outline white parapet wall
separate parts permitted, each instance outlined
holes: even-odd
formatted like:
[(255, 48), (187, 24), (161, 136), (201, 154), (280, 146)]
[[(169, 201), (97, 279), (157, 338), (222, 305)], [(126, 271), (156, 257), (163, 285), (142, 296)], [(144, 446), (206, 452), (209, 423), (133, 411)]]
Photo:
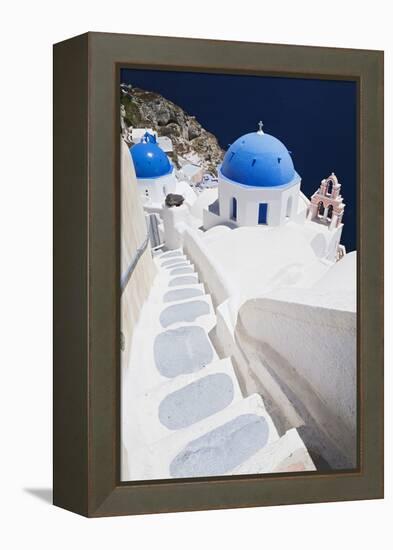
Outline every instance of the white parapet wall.
[(254, 382), (266, 388), (267, 382), (272, 406), (284, 425), (286, 420), (292, 423), (285, 415), (294, 413), (285, 409), (287, 397), (306, 426), (311, 426), (314, 433), (318, 433), (326, 448), (325, 458), (335, 467), (356, 466), (356, 310), (346, 291), (331, 292), (314, 289), (283, 289), (246, 302), (240, 309), (235, 332), (235, 340), (246, 355), (252, 350), (249, 362)]
[(208, 248), (196, 230), (185, 228), (183, 232), (183, 248), (187, 255), (195, 266), (199, 274), (201, 282), (203, 282), (211, 295), (215, 306), (219, 305), (235, 293), (234, 292), (222, 269), (211, 254)]
[(147, 228), (144, 214), (137, 187), (135, 171), (127, 146), (122, 139), (121, 144), (121, 271), (121, 345), (122, 353), (121, 360), (123, 368), (127, 367), (132, 336), (134, 328), (139, 318), (140, 311), (149, 292), (156, 273), (156, 268), (153, 261), (150, 246), (147, 240)]
[(162, 215), (165, 237), (166, 249), (173, 250), (182, 247), (183, 238), (182, 234), (185, 227), (189, 226), (190, 220), (190, 214), (188, 206), (184, 203), (178, 206), (173, 206), (169, 207), (165, 203), (162, 208)]
[(243, 394), (261, 393), (281, 435), (294, 426), (302, 430), (307, 446), (316, 445), (314, 451), (333, 467), (342, 468), (356, 466), (356, 437), (357, 433), (356, 384), (356, 253), (349, 253), (343, 259), (329, 267), (320, 278), (303, 288), (283, 287), (257, 295), (247, 297), (243, 294), (233, 294), (217, 307), (216, 344), (223, 356), (231, 356)]
[[(121, 362), (122, 376), (129, 363), (132, 339), (144, 302), (148, 296), (156, 274), (156, 268), (153, 260), (149, 243), (147, 239), (147, 228), (144, 214), (138, 190), (135, 171), (127, 145), (121, 139), (121, 169), (120, 173), (121, 183), (121, 226), (120, 230), (121, 262), (121, 297), (120, 301), (121, 315), (120, 323), (121, 337)], [(128, 459), (126, 447), (122, 441), (121, 451), (122, 476), (128, 478)]]

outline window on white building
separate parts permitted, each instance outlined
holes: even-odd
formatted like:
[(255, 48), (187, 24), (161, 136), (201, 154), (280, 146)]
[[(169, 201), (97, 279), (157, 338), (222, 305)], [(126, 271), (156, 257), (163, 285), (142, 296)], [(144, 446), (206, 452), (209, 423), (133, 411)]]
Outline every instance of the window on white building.
[(232, 198), (231, 201), (231, 219), (235, 221), (237, 220), (237, 200), (236, 198)]
[(267, 224), (267, 216), (268, 204), (266, 203), (261, 203), (259, 204), (258, 217), (258, 224)]
[(286, 213), (286, 217), (288, 220), (291, 216), (292, 210), (292, 206), (293, 200), (292, 196), (290, 196), (287, 201)]

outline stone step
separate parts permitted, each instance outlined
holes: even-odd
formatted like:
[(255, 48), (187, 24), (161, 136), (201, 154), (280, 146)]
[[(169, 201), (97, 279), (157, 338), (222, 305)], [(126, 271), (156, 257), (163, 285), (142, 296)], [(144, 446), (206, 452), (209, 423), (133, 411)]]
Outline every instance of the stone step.
[[(126, 371), (124, 385), (130, 384), (130, 394), (137, 395), (157, 387), (179, 375), (190, 374), (204, 368), (218, 358), (217, 354), (205, 328), (196, 324), (188, 324), (187, 326), (171, 327), (164, 329), (155, 322), (154, 332), (150, 331), (151, 321), (150, 310), (142, 311), (141, 321), (133, 338), (130, 361), (133, 367), (130, 371)], [(142, 329), (148, 327), (147, 331)]]
[(166, 265), (166, 262), (163, 262), (163, 265), (160, 266), (160, 269), (165, 271), (169, 273), (171, 271), (176, 269), (187, 268), (192, 266), (191, 262), (187, 259), (183, 259), (183, 260), (174, 262), (172, 264), (173, 260), (168, 260), (169, 264)]
[(172, 265), (170, 269), (161, 268), (162, 275), (167, 276), (168, 278), (168, 283), (176, 277), (188, 275), (197, 274), (193, 264), (189, 262), (188, 264), (181, 266), (175, 267), (177, 266), (173, 266)]
[(154, 334), (164, 329), (191, 323), (205, 327), (208, 333), (216, 324), (216, 316), (210, 295), (206, 294), (203, 284), (197, 282), (190, 285), (168, 286), (164, 275), (163, 277), (160, 272), (150, 293), (147, 307), (150, 312), (150, 329)]
[(163, 260), (173, 258), (180, 256), (183, 256), (184, 254), (183, 250), (180, 247), (179, 249), (171, 250), (166, 251), (161, 254), (157, 254), (156, 258), (159, 259)]
[(316, 468), (300, 436), (294, 427), (285, 433), (281, 438), (260, 450), (242, 464), (231, 471), (231, 475), (239, 475), (261, 473), (279, 473), (301, 471), (315, 471)]
[[(126, 370), (124, 374), (130, 379), (130, 394), (134, 395), (156, 387), (179, 374), (195, 372), (218, 358), (210, 340), (208, 334), (214, 327), (216, 323), (216, 317), (210, 296), (204, 294), (184, 299), (184, 292), (181, 300), (171, 300), (179, 295), (168, 294), (169, 292), (191, 288), (204, 293), (204, 287), (196, 280), (195, 284), (168, 287), (169, 276), (165, 269), (159, 269), (148, 298), (141, 311), (139, 320), (134, 332), (130, 356), (131, 374)], [(156, 361), (161, 362), (158, 369)], [(167, 295), (168, 301), (163, 301)], [(144, 369), (142, 374), (138, 369)]]
[(174, 276), (169, 280), (166, 282), (168, 289), (176, 288), (180, 286), (185, 286), (194, 285), (199, 283), (199, 277), (197, 273), (191, 273), (193, 274), (188, 274), (184, 275)]
[(203, 327), (208, 334), (213, 329), (216, 324), (216, 318), (213, 304), (210, 295), (205, 294), (190, 299), (174, 302), (166, 303), (162, 303), (158, 317), (158, 326), (160, 330), (177, 328), (183, 326), (194, 325)]
[(274, 425), (264, 406), (260, 395), (254, 394), (232, 404), (221, 411), (186, 429), (177, 431), (154, 444), (135, 448), (129, 461), (132, 466), (131, 479), (153, 479), (186, 478), (227, 475), (261, 449), (277, 440), (278, 434)]
[(184, 265), (182, 264), (188, 265), (191, 263), (189, 259), (185, 256), (180, 256), (176, 258), (171, 258), (157, 261), (156, 263), (158, 264), (160, 270), (161, 269), (170, 270), (178, 266)]
[(176, 431), (183, 431), (192, 426), (217, 413), (242, 398), (241, 392), (230, 358), (216, 361), (196, 372), (180, 375), (152, 391), (147, 391), (135, 400), (135, 412), (136, 422), (145, 427), (144, 434), (145, 443), (150, 444), (164, 438)]
[[(178, 259), (171, 258), (165, 261), (155, 260), (158, 271), (158, 275), (157, 277), (160, 282), (160, 285), (175, 286), (190, 284), (194, 284), (199, 282), (199, 278), (194, 266), (186, 256)], [(171, 262), (171, 265), (166, 264), (166, 262)], [(180, 278), (180, 282), (175, 280)]]
[[(157, 303), (165, 304), (165, 305), (176, 302), (189, 300), (190, 298), (184, 297), (188, 294), (182, 291), (186, 290), (197, 290), (199, 293), (192, 293), (195, 295), (193, 297), (201, 296), (206, 294), (204, 284), (196, 282), (196, 283), (181, 285), (177, 285), (170, 288), (167, 284), (167, 280), (162, 284), (158, 284), (153, 287), (150, 293), (149, 299)], [(179, 289), (180, 293), (177, 292)]]
[(158, 373), (168, 379), (172, 379), (178, 376), (198, 371), (205, 367), (217, 359), (217, 355), (206, 331), (203, 327), (195, 325), (188, 325), (170, 329), (163, 331), (156, 335), (153, 343), (154, 365)]
[(135, 404), (139, 402), (140, 396), (155, 390), (177, 377), (182, 378), (206, 369), (208, 365), (219, 360), (217, 354), (207, 333), (202, 327), (190, 326), (167, 330), (158, 333), (154, 339), (149, 331), (150, 312), (148, 307), (142, 315), (133, 339), (130, 357), (130, 368), (122, 369), (121, 389), (122, 393), (121, 403), (122, 429), (124, 441), (133, 442), (126, 446), (143, 450), (146, 444), (145, 440), (149, 438), (143, 410), (135, 410)]
[(187, 301), (205, 295), (205, 289), (203, 283), (196, 284), (176, 287), (177, 288), (168, 288), (162, 296), (162, 300), (163, 304), (169, 304), (181, 301)]

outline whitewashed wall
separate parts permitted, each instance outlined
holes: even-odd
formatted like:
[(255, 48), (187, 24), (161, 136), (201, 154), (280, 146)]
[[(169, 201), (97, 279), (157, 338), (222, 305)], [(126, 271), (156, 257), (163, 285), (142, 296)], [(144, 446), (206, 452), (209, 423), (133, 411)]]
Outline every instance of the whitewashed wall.
[[(134, 260), (138, 250), (144, 243), (147, 237), (147, 230), (145, 218), (136, 183), (136, 176), (127, 145), (122, 140), (121, 145), (121, 280), (127, 279), (127, 273)], [(138, 319), (141, 308), (150, 290), (156, 272), (149, 244), (139, 259), (121, 295), (121, 331), (123, 335), (124, 348), (121, 355), (122, 366), (127, 367), (133, 329)]]
[[(330, 292), (323, 289), (289, 289), (274, 292), (263, 297), (247, 301), (240, 309), (236, 332), (236, 339), (241, 347), (252, 341), (258, 361), (252, 363), (253, 375), (264, 385), (265, 380), (272, 377), (280, 391), (270, 393), (279, 414), (285, 416), (281, 391), (290, 400), (306, 424), (314, 423), (325, 437), (354, 465), (356, 457), (356, 312), (348, 292)], [(339, 460), (331, 450), (332, 460)]]
[(176, 178), (173, 172), (172, 173), (156, 178), (137, 178), (137, 185), (140, 195), (142, 203), (149, 199), (154, 203), (162, 204), (164, 201), (167, 194), (176, 192)]
[(219, 191), (220, 217), (231, 221), (231, 202), (234, 197), (237, 201), (237, 219), (233, 222), (239, 226), (253, 226), (258, 224), (258, 211), (260, 203), (268, 203), (267, 218), (267, 225), (272, 226), (282, 225), (286, 220), (287, 206), (288, 200), (292, 198), (291, 214), (289, 219), (296, 217), (300, 188), (300, 178), (292, 185), (288, 187), (252, 187), (233, 183), (219, 172)]
[(230, 297), (233, 292), (229, 283), (223, 271), (210, 253), (203, 240), (199, 235), (197, 231), (189, 229), (185, 229), (183, 233), (183, 246), (184, 250), (196, 268), (200, 277), (201, 282), (205, 284), (207, 291), (211, 294), (213, 302), (216, 306)]

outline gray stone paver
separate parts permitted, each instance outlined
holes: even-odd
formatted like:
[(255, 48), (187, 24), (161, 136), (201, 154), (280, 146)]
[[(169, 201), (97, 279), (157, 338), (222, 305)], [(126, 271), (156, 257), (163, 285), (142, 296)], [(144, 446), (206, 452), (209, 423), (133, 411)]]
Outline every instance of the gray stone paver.
[(173, 459), (170, 465), (171, 476), (175, 478), (184, 477), (196, 477), (218, 475), (222, 475), (238, 466), (266, 445), (269, 435), (269, 428), (265, 418), (254, 414), (245, 414), (237, 417), (187, 444), (183, 450)]
[(185, 300), (191, 298), (203, 295), (203, 291), (201, 289), (189, 288), (180, 288), (182, 289), (171, 290), (165, 293), (163, 299), (164, 303), (175, 301)]
[(160, 315), (160, 322), (163, 327), (166, 328), (176, 323), (183, 322), (194, 322), (199, 317), (207, 314), (211, 311), (209, 305), (205, 301), (199, 300), (187, 302), (171, 305), (163, 310)]
[(215, 373), (204, 377), (187, 385), (182, 388), (167, 395), (162, 401), (159, 406), (159, 417), (162, 424), (172, 430), (185, 428), (220, 411), (226, 407), (232, 402), (234, 395), (234, 389), (231, 377), (224, 373)]
[(169, 330), (157, 335), (154, 342), (154, 354), (156, 367), (162, 375), (169, 378), (173, 378), (179, 375), (195, 372), (204, 367), (212, 361), (214, 355), (212, 346), (203, 328), (198, 326), (187, 326)]

